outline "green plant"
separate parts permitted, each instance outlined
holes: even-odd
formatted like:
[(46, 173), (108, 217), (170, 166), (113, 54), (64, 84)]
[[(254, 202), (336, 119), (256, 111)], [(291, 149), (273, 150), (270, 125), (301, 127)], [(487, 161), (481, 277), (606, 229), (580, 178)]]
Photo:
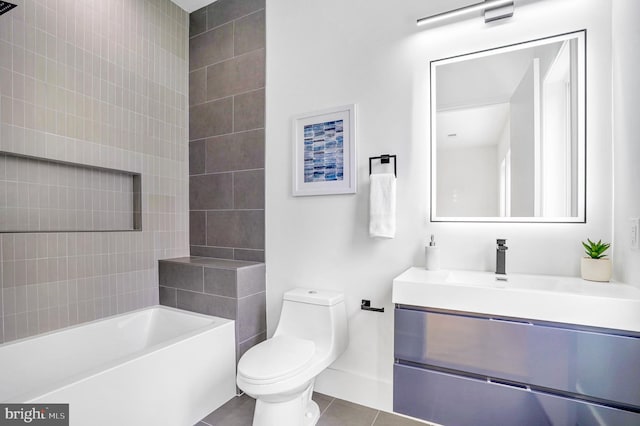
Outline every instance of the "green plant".
[(590, 257), (594, 259), (600, 259), (607, 255), (603, 253), (610, 247), (610, 243), (602, 243), (601, 239), (597, 243), (587, 239), (588, 244), (583, 241), (582, 244), (585, 249), (586, 254)]

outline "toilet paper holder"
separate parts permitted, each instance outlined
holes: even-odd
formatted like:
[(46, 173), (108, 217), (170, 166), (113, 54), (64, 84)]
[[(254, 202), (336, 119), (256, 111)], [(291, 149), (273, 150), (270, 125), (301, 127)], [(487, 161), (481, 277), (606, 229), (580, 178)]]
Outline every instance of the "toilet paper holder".
[(364, 310), (376, 312), (384, 312), (384, 307), (380, 308), (371, 307), (371, 303), (370, 300), (362, 299), (361, 304), (361, 309)]

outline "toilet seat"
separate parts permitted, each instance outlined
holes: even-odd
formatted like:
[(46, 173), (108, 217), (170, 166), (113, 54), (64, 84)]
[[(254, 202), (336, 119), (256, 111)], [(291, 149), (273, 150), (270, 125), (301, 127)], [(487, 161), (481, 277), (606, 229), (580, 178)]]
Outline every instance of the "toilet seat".
[(281, 335), (267, 340), (253, 347), (242, 356), (238, 365), (238, 373), (248, 382), (267, 384), (273, 383), (294, 375), (305, 368), (310, 362), (315, 352), (315, 345), (313, 341), (289, 336)]

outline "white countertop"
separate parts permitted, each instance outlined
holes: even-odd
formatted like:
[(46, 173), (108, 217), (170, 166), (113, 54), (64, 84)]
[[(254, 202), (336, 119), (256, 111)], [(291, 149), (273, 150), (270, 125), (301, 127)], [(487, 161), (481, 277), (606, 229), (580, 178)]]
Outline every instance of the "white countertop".
[(436, 271), (428, 271), (420, 267), (412, 267), (393, 279), (392, 303), (484, 314), (598, 327), (636, 332), (640, 332), (640, 289), (630, 285), (617, 283), (598, 283), (583, 280), (579, 278), (541, 275), (507, 274), (507, 282), (497, 281), (493, 272), (453, 271), (446, 270)]

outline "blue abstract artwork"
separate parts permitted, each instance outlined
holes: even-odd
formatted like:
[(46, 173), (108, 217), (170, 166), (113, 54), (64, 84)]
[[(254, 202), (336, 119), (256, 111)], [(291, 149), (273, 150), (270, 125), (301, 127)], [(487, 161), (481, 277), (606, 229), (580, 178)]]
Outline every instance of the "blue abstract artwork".
[(344, 178), (344, 149), (343, 120), (336, 120), (319, 123), (304, 126), (304, 182), (342, 181)]

